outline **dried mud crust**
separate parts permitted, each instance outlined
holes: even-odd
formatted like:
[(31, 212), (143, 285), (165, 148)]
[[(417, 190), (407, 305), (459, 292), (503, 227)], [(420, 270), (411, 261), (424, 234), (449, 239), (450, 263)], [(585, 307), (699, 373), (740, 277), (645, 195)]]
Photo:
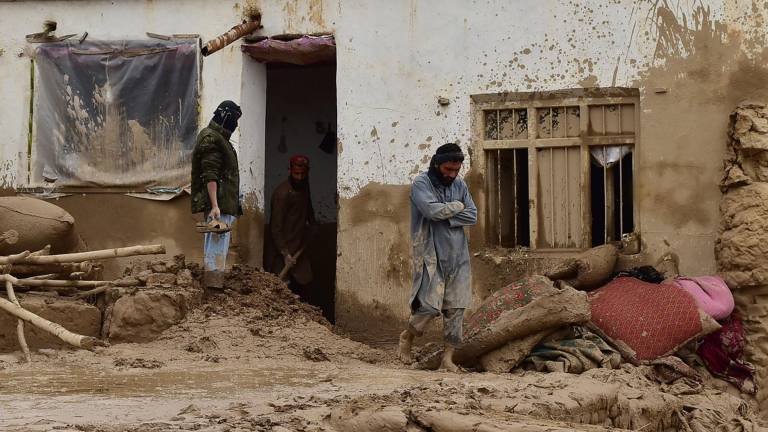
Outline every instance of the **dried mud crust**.
[[(648, 431), (678, 431), (683, 417), (696, 430), (716, 430), (712, 420), (735, 425), (730, 430), (752, 430), (751, 414), (742, 400), (709, 387), (687, 395), (688, 388), (663, 387), (645, 377), (647, 370), (627, 365), (619, 370), (596, 369), (580, 375), (556, 373), (520, 372), (513, 374), (453, 374), (412, 370), (395, 363), (393, 352), (378, 350), (335, 334), (316, 308), (303, 303), (275, 276), (242, 266), (230, 273), (225, 292), (212, 295), (188, 313), (184, 321), (164, 331), (155, 342), (118, 344), (92, 352), (49, 350), (45, 356), (39, 353), (30, 367), (35, 376), (69, 380), (71, 376), (83, 376), (85, 391), (77, 396), (83, 411), (100, 399), (98, 411), (89, 414), (78, 411), (78, 418), (55, 424), (59, 430), (102, 432), (209, 431), (456, 431), (461, 430), (596, 431), (614, 427)], [(27, 408), (25, 430), (51, 430), (39, 419), (51, 419), (51, 405), (44, 405), (36, 412)], [(55, 385), (43, 379), (41, 391), (30, 391), (27, 374), (17, 381), (25, 387), (12, 398), (36, 397), (48, 400)], [(108, 422), (102, 411), (119, 411), (119, 418)], [(14, 386), (12, 376), (5, 375), (5, 390)], [(113, 407), (103, 402), (104, 392), (115, 402)], [(6, 370), (23, 372), (20, 365), (10, 365)], [(152, 411), (152, 421), (142, 419), (148, 409)], [(94, 386), (105, 390), (98, 393), (89, 392)], [(145, 396), (153, 401), (135, 401)]]
[(239, 294), (227, 293), (211, 296), (203, 307), (206, 313), (228, 316), (240, 316), (247, 317), (250, 321), (294, 322), (298, 319), (302, 320), (313, 321), (330, 328), (330, 323), (323, 317), (320, 309), (316, 307), (300, 301), (281, 280), (274, 275), (248, 266), (235, 266), (225, 275), (224, 288)]
[[(96, 432), (149, 432), (171, 430), (226, 431), (407, 431), (416, 432), (501, 431), (594, 431), (613, 430), (672, 431), (681, 430), (704, 431), (753, 431), (762, 430), (750, 420), (750, 414), (740, 399), (710, 389), (694, 394), (675, 395), (664, 391), (645, 377), (646, 367), (628, 366), (620, 370), (593, 370), (580, 376), (558, 373), (519, 372), (513, 375), (471, 374), (464, 376), (434, 375), (434, 379), (415, 378), (411, 384), (403, 381), (393, 390), (356, 393), (333, 387), (335, 378), (326, 392), (283, 394), (268, 401), (236, 400), (214, 407), (196, 403), (174, 410), (165, 420), (132, 425), (79, 425), (77, 430)], [(372, 387), (380, 380), (371, 376)]]
[[(334, 361), (359, 360), (371, 363), (395, 360), (389, 354), (334, 334), (331, 325), (323, 316), (319, 308), (302, 302), (281, 280), (274, 275), (249, 266), (236, 266), (225, 276), (224, 291), (209, 293), (200, 305), (189, 311), (184, 321), (164, 331), (156, 341), (139, 345), (133, 345), (133, 350), (157, 356), (156, 360), (168, 362), (156, 348), (162, 346), (166, 353), (168, 348), (184, 352), (184, 356), (209, 363), (225, 363), (229, 361), (245, 361), (262, 358), (292, 358)], [(199, 282), (201, 275), (200, 269), (192, 264), (189, 268), (194, 279)]]

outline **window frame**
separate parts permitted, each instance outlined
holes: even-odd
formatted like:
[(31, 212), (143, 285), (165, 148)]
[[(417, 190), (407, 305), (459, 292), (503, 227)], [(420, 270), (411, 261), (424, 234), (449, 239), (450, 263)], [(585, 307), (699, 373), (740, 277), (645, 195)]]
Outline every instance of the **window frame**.
[[(579, 252), (591, 247), (592, 239), (590, 148), (614, 145), (633, 145), (632, 173), (634, 232), (641, 232), (641, 223), (637, 201), (638, 181), (637, 168), (639, 164), (638, 151), (641, 139), (639, 91), (633, 88), (592, 88), (588, 89), (572, 89), (549, 92), (516, 92), (471, 95), (471, 128), (476, 168), (484, 179), (482, 206), (485, 210), (485, 244), (491, 244), (494, 233), (489, 208), (490, 177), (488, 173), (486, 151), (497, 150), (527, 149), (528, 159), (529, 230), (531, 250), (539, 252)], [(580, 188), (582, 236), (580, 243), (582, 247), (570, 248), (540, 247), (539, 190), (538, 149), (580, 147)], [(621, 105), (634, 104), (634, 135), (589, 135), (589, 107), (597, 105)], [(579, 137), (537, 138), (538, 132), (537, 108), (578, 106), (580, 110), (579, 123)], [(485, 110), (526, 109), (528, 118), (527, 138), (490, 140), (485, 137)]]

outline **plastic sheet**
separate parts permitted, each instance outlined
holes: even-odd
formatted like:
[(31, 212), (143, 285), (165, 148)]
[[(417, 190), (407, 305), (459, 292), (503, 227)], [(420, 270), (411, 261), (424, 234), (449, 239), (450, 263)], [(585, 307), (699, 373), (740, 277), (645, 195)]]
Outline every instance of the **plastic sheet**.
[(189, 183), (189, 164), (198, 128), (199, 60), (197, 39), (180, 40), (101, 41), (91, 40), (81, 43), (70, 41), (40, 45), (35, 52), (36, 81), (34, 90), (36, 94), (34, 144), (32, 155), (31, 186), (39, 186), (54, 179), (56, 188), (112, 188), (125, 191), (142, 191), (148, 187), (181, 187)]
[(625, 156), (633, 151), (633, 145), (617, 145), (615, 146), (606, 146), (592, 147), (590, 151), (593, 161), (597, 166), (609, 168)]

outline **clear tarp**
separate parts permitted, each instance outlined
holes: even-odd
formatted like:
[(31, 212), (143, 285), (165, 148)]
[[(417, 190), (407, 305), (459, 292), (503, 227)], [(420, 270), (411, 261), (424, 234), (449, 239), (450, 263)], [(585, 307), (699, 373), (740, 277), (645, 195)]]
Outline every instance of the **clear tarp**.
[(633, 151), (633, 146), (629, 145), (616, 145), (612, 146), (594, 146), (590, 148), (590, 151), (594, 162), (597, 166), (609, 168), (625, 156)]
[(179, 188), (189, 183), (189, 167), (198, 127), (199, 73), (198, 41), (193, 39), (177, 40), (108, 41), (88, 40), (82, 43), (76, 41), (42, 44), (35, 51), (36, 78), (34, 91), (36, 96), (34, 142), (32, 152), (31, 187), (54, 183), (56, 188), (109, 189), (144, 192), (148, 188)]

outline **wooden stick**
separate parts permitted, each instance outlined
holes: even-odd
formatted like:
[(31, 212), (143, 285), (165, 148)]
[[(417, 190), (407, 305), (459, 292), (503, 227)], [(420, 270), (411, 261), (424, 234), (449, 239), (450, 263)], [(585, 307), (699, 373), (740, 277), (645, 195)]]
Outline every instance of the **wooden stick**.
[[(17, 333), (19, 344), (24, 355), (27, 363), (31, 363), (31, 354), (25, 338), (24, 331), (24, 321), (18, 318), (17, 323)], [(19, 302), (15, 295), (12, 284), (9, 280), (6, 280), (5, 283), (6, 288), (8, 297), (11, 302), (20, 308), (21, 306)]]
[(20, 279), (25, 280), (33, 280), (50, 279), (54, 279), (62, 277), (62, 275), (56, 274), (43, 274), (45, 275), (40, 275), (23, 278)]
[(4, 257), (0, 257), (0, 264), (12, 264), (20, 261), (26, 258), (30, 255), (30, 251), (25, 251), (18, 254), (6, 256)]
[(81, 263), (65, 263), (43, 264), (31, 264), (21, 263), (13, 264), (10, 270), (10, 274), (17, 276), (29, 276), (47, 274), (68, 274), (76, 272), (89, 272), (94, 266), (89, 262), (83, 262)]
[(108, 281), (94, 281), (72, 280), (52, 280), (16, 279), (13, 285), (28, 287), (65, 287), (88, 288), (92, 288), (109, 285), (124, 287), (137, 286), (141, 283), (137, 280), (123, 281), (124, 280)]
[(5, 311), (16, 317), (25, 321), (57, 337), (63, 341), (73, 346), (90, 350), (97, 346), (104, 345), (104, 343), (93, 337), (80, 335), (69, 331), (60, 325), (47, 320), (33, 313), (26, 310), (7, 300), (0, 298), (0, 309)]
[[(278, 277), (282, 280), (284, 281), (287, 279), (285, 279), (288, 273), (293, 266), (288, 264), (289, 263), (285, 263), (284, 267), (280, 273)], [(298, 261), (299, 257), (300, 257), (304, 250), (303, 246), (293, 257), (295, 261)]]
[(42, 249), (37, 251), (30, 254), (30, 256), (46, 256), (50, 255), (51, 245), (47, 245)]
[(80, 289), (73, 287), (37, 287), (17, 286), (14, 288), (16, 292), (39, 292), (41, 293), (54, 292), (58, 295), (63, 296), (71, 296), (76, 294), (80, 292)]
[(135, 246), (78, 253), (30, 257), (25, 255), (24, 258), (16, 261), (9, 261), (10, 257), (0, 257), (0, 264), (4, 264), (16, 262), (27, 264), (41, 264), (68, 263), (124, 257), (140, 255), (161, 254), (166, 253), (164, 245), (150, 245), (148, 246)]
[(105, 285), (88, 291), (84, 291), (77, 293), (74, 297), (79, 299), (98, 294), (106, 291), (113, 287), (110, 283), (109, 285)]

